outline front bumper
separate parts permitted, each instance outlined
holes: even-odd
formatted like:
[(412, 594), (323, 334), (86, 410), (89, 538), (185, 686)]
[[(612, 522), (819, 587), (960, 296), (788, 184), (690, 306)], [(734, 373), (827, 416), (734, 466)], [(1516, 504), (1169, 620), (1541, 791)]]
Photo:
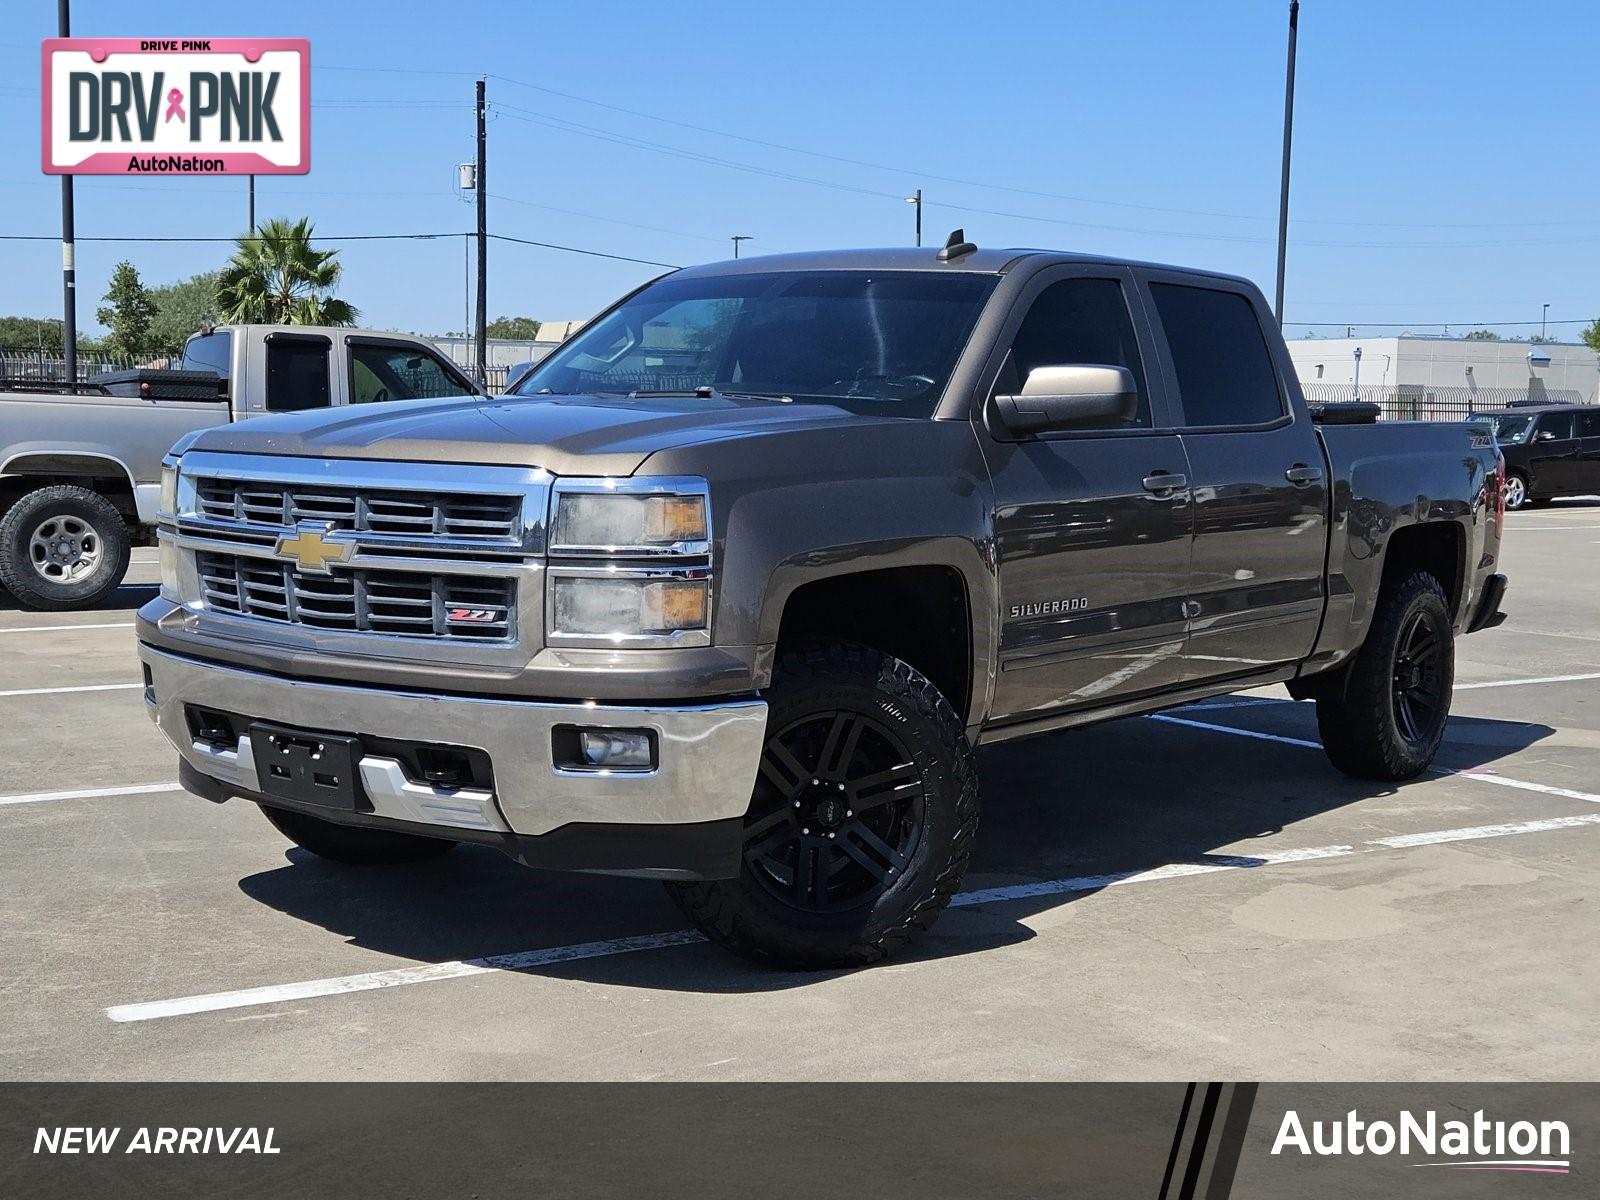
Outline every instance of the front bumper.
[[(702, 864), (676, 872), (664, 861), (659, 871), (639, 869), (641, 827), (716, 827), (719, 843), (730, 837), (736, 871), (738, 826), (750, 802), (765, 733), (767, 705), (755, 698), (679, 706), (540, 701), (389, 690), (286, 678), (175, 655), (141, 642), (140, 655), (147, 672), (146, 704), (152, 718), (182, 756), (185, 786), (212, 800), (236, 796), (277, 804), (263, 795), (247, 737), (234, 749), (220, 749), (193, 738), (186, 709), (192, 705), (311, 731), (481, 750), (492, 764), (493, 788), (445, 788), (413, 780), (395, 758), (367, 752), (357, 762), (363, 810), (353, 814), (317, 811), (328, 819), (502, 845), (525, 862), (540, 860), (529, 840), (552, 838), (566, 847), (557, 866), (681, 877), (708, 875)], [(658, 766), (647, 773), (579, 771), (556, 766), (551, 733), (557, 725), (651, 729), (657, 738)], [(587, 829), (604, 845), (631, 847), (621, 863), (587, 862), (572, 850), (576, 834)]]

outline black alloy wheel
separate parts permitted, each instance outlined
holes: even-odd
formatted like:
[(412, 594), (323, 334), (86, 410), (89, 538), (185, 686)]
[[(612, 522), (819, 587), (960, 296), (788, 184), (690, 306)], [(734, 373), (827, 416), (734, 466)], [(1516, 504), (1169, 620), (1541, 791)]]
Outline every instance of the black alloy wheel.
[(1447, 716), (1446, 692), (1441, 664), (1442, 639), (1428, 613), (1417, 611), (1411, 613), (1400, 634), (1393, 672), (1392, 694), (1395, 716), (1401, 735), (1414, 746), (1426, 745)]
[(770, 737), (764, 750), (749, 823), (746, 828), (745, 859), (752, 876), (772, 897), (805, 913), (831, 912), (869, 904), (894, 883), (914, 856), (925, 825), (925, 781), (906, 747), (890, 728), (861, 713), (836, 710), (809, 714)]

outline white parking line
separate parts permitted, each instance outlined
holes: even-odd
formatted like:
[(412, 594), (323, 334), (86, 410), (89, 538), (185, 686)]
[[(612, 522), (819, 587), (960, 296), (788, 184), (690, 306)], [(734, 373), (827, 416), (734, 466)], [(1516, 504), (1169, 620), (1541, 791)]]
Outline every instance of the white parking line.
[(0, 806), (20, 805), (46, 802), (161, 793), (182, 790), (181, 785), (171, 780), (153, 783), (78, 790), (46, 792), (0, 796)]
[(1589, 673), (1475, 682), (1454, 684), (1455, 691), (1528, 685), (1586, 681), (1600, 679), (1600, 672)]
[(63, 632), (85, 629), (113, 629), (134, 628), (132, 621), (131, 622), (64, 624), (8, 628), (0, 628), (0, 635), (28, 633)]
[(34, 696), (60, 694), (142, 689), (144, 685), (140, 683), (118, 683), (114, 684), (83, 685), (60, 687), (24, 689), (0, 691), (0, 698)]
[[(706, 939), (694, 930), (677, 930), (663, 933), (391, 969), (344, 976), (112, 1006), (104, 1010), (112, 1022), (129, 1023), (426, 983), (495, 971), (518, 971), (540, 966), (700, 943)], [(1216, 873), (1351, 857), (1375, 852), (1600, 825), (1600, 813), (1444, 830), (1370, 840), (1361, 846), (1341, 845), (1266, 852), (1246, 857), (1224, 856), (1205, 862), (1171, 864), (1150, 870), (1075, 877), (959, 893), (951, 905), (966, 907)]]
[[(1458, 770), (1432, 767), (1426, 774), (1435, 778), (1460, 777), (1504, 787), (1573, 799), (1600, 805), (1600, 795), (1507, 777), (1487, 769), (1473, 768)], [(1291, 737), (1162, 714), (1153, 714), (1151, 719), (1168, 723), (1246, 738), (1269, 741), (1292, 746), (1321, 750), (1324, 746), (1318, 741)]]

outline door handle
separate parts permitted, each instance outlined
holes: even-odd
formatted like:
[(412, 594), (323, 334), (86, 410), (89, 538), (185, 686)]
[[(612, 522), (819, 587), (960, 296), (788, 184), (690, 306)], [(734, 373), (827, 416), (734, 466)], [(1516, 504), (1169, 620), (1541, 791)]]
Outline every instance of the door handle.
[(1156, 494), (1169, 493), (1187, 487), (1186, 475), (1163, 472), (1156, 472), (1143, 478), (1142, 483), (1144, 490)]
[(1297, 464), (1286, 469), (1285, 474), (1286, 479), (1297, 486), (1303, 486), (1322, 480), (1323, 472), (1321, 468), (1302, 464)]

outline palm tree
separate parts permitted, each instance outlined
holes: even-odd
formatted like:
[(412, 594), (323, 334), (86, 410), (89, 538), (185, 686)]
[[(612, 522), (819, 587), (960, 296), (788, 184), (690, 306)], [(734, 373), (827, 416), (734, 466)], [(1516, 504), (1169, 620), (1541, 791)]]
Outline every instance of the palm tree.
[(259, 225), (253, 234), (238, 238), (236, 251), (219, 277), (217, 296), (221, 316), (226, 322), (319, 325), (353, 325), (359, 312), (347, 302), (330, 296), (342, 276), (335, 250), (317, 250), (311, 246), (312, 226), (306, 217), (294, 222), (278, 217)]

